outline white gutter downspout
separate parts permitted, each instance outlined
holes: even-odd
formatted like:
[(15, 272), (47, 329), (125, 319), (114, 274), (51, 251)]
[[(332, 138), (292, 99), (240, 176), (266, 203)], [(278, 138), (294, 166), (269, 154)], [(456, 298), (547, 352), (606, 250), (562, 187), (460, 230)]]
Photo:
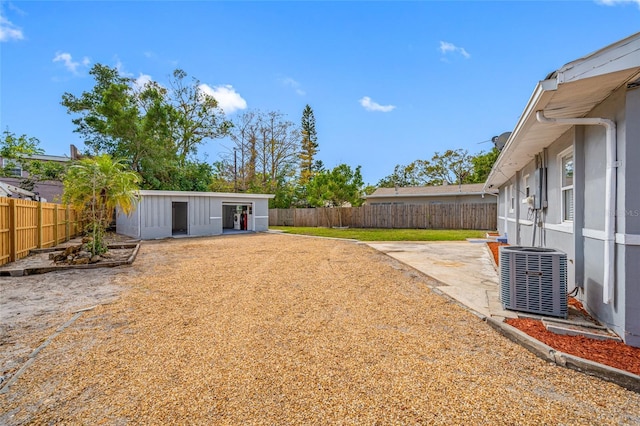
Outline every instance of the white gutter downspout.
[[(497, 194), (486, 192), (485, 192), (483, 188), (483, 191), (481, 195), (484, 200), (486, 194), (487, 195), (491, 195), (496, 197), (497, 207), (496, 212), (497, 210), (497, 215), (498, 217), (496, 217), (497, 222), (496, 223), (498, 222), (499, 213), (499, 193)], [(505, 216), (505, 235), (506, 233), (506, 218)]]
[(536, 119), (541, 123), (580, 125), (599, 125), (605, 127), (606, 159), (605, 192), (605, 219), (604, 230), (605, 234), (604, 263), (603, 303), (608, 304), (613, 300), (614, 293), (615, 265), (615, 219), (616, 197), (616, 173), (614, 173), (615, 168), (618, 167), (617, 154), (616, 123), (611, 120), (603, 118), (546, 118), (543, 111), (536, 111)]

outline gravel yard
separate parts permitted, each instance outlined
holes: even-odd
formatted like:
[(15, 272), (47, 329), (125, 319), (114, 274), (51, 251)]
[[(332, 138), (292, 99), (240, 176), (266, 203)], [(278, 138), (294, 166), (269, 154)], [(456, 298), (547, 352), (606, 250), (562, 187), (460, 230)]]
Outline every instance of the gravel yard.
[[(195, 239), (179, 239), (143, 243), (134, 265), (112, 269), (82, 271), (90, 284), (99, 276), (109, 289), (96, 308), (85, 312), (45, 347), (5, 395), (0, 395), (0, 424), (250, 424), (483, 424), (492, 425), (561, 424), (640, 425), (640, 395), (599, 379), (547, 363), (502, 336), (459, 305), (430, 291), (431, 279), (365, 245), (343, 241), (274, 234), (257, 234)], [(74, 310), (96, 303), (88, 298), (84, 306), (60, 305), (61, 312), (32, 317), (33, 321), (46, 318), (49, 325), (28, 331), (24, 322), (14, 323), (10, 340), (3, 340), (0, 348), (3, 364), (18, 340), (33, 350), (73, 315)], [(51, 287), (67, 285), (68, 272), (45, 274)], [(26, 286), (30, 276), (0, 282), (11, 287), (21, 278)], [(117, 286), (120, 296), (112, 295)]]

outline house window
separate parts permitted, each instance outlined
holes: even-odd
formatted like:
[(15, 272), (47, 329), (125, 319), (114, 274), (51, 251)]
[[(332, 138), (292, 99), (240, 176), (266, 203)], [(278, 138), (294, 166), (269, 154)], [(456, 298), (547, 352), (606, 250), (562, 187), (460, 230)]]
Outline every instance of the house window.
[(573, 187), (574, 167), (573, 152), (569, 152), (561, 156), (561, 195), (562, 217), (562, 221), (574, 221), (574, 194)]
[(515, 208), (515, 193), (514, 186), (512, 183), (509, 187), (509, 208), (510, 212), (514, 212)]
[(4, 169), (5, 175), (11, 177), (21, 177), (22, 175), (22, 169), (20, 164), (12, 161), (3, 160), (2, 165)]

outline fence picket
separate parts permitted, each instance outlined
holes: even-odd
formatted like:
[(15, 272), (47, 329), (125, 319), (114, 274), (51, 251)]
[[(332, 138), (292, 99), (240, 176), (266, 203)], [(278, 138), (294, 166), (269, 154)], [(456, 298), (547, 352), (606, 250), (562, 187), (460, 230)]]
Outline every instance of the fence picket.
[[(388, 205), (366, 205), (359, 207), (348, 207), (342, 208), (342, 225), (356, 228), (395, 228), (428, 229), (453, 229), (494, 230), (497, 226), (497, 205), (492, 203), (459, 204), (453, 203), (440, 203), (442, 204)], [(337, 208), (299, 208), (295, 209), (269, 209), (269, 225), (274, 226), (321, 227), (339, 226), (339, 213)]]
[(45, 203), (28, 200), (0, 197), (0, 265), (27, 257), (31, 249), (51, 247), (68, 240), (82, 233), (82, 224), (79, 218), (80, 214), (75, 209), (52, 203)]

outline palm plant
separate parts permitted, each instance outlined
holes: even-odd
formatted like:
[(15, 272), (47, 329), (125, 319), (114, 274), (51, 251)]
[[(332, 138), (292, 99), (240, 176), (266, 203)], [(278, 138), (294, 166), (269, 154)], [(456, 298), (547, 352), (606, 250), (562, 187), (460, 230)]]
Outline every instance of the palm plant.
[(115, 208), (119, 207), (125, 214), (130, 214), (138, 200), (138, 185), (140, 178), (136, 173), (128, 169), (124, 163), (105, 154), (97, 157), (83, 159), (70, 166), (63, 180), (64, 186), (63, 200), (81, 210), (87, 223), (87, 232), (91, 237), (86, 249), (93, 255), (98, 255), (108, 251), (104, 242), (104, 234), (111, 222)]

